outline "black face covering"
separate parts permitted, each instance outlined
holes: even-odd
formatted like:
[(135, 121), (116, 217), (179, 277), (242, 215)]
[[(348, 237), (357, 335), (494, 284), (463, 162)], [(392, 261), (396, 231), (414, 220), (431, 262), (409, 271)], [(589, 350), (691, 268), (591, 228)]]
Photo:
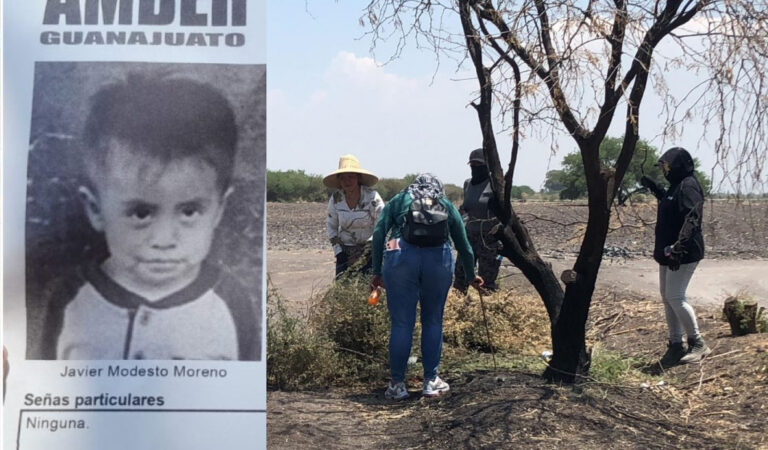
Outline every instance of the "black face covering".
[(485, 181), (489, 178), (489, 170), (487, 165), (470, 165), (471, 171), (471, 184), (475, 185)]
[(663, 162), (669, 165), (669, 170), (664, 175), (667, 180), (673, 185), (678, 183), (686, 177), (694, 174), (695, 165), (691, 156), (687, 150), (679, 147), (675, 147), (666, 151), (660, 158), (660, 162)]

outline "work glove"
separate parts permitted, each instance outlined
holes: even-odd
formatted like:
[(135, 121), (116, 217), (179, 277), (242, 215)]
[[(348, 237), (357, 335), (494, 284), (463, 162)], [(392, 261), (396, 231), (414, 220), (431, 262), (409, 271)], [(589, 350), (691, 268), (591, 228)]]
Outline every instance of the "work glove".
[(679, 255), (673, 255), (668, 258), (668, 266), (671, 271), (675, 271), (679, 270), (681, 264), (680, 261)]
[(682, 251), (678, 243), (674, 245), (665, 247), (664, 252), (668, 260), (668, 266), (671, 271), (676, 271), (680, 268), (681, 262)]
[(647, 176), (643, 175), (640, 180), (640, 185), (648, 189), (654, 196), (660, 199), (664, 192), (658, 185), (655, 181)]
[(644, 187), (652, 190), (656, 187), (656, 183), (650, 178), (647, 176), (643, 175), (640, 180), (640, 184)]
[(341, 265), (341, 264), (345, 264), (348, 262), (348, 258), (347, 254), (343, 251), (342, 251), (337, 254), (336, 255), (336, 264)]

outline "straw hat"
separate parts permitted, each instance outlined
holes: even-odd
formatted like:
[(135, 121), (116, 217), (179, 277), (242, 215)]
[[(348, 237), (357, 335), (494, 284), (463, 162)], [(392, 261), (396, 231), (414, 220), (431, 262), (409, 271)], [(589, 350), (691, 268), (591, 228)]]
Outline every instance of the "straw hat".
[(331, 188), (341, 189), (341, 188), (337, 175), (345, 173), (355, 173), (360, 175), (360, 184), (370, 187), (378, 182), (378, 178), (369, 171), (361, 168), (359, 161), (354, 155), (349, 154), (342, 156), (339, 160), (338, 169), (324, 177), (323, 182), (324, 185)]

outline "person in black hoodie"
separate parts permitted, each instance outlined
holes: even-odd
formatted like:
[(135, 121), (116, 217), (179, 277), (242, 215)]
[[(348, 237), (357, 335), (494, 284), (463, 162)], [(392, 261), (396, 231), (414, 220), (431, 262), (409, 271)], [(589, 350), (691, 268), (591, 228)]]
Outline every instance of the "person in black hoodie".
[[(463, 203), (459, 209), (462, 214), (467, 235), (477, 262), (478, 273), (483, 279), (485, 283), (483, 287), (489, 291), (497, 291), (496, 281), (499, 271), (501, 261), (498, 257), (501, 244), (490, 232), (493, 227), (499, 223), (489, 204), (494, 197), (490, 184), (489, 170), (484, 157), (483, 148), (471, 151), (468, 163), (471, 170), (471, 178), (465, 181), (463, 189)], [(468, 287), (473, 280), (465, 278), (463, 266), (457, 263), (455, 270), (453, 287), (465, 294)]]
[[(669, 333), (668, 347), (660, 362), (663, 367), (669, 367), (679, 363), (689, 363), (699, 361), (711, 352), (700, 334), (694, 310), (686, 298), (686, 289), (697, 265), (704, 255), (704, 245), (701, 227), (704, 197), (702, 188), (694, 174), (694, 163), (690, 154), (684, 148), (676, 147), (668, 150), (661, 156), (658, 163), (670, 185), (666, 191), (645, 175), (640, 180), (641, 185), (649, 189), (658, 199), (657, 221), (655, 231), (654, 259), (660, 264), (660, 287)], [(687, 336), (687, 350), (683, 346), (683, 331)]]

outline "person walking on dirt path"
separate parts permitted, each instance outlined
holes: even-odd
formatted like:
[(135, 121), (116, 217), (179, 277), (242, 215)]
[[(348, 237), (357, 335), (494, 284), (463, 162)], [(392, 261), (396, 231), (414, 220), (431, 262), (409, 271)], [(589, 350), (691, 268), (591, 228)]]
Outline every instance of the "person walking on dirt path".
[[(369, 245), (377, 219), (384, 207), (384, 203), (378, 192), (371, 188), (379, 179), (369, 171), (361, 168), (359, 160), (352, 154), (342, 156), (339, 161), (338, 169), (324, 177), (323, 182), (325, 186), (337, 189), (330, 198), (327, 211), (326, 224), (327, 234), (334, 251), (336, 259), (336, 274), (337, 278), (357, 261), (362, 256)], [(370, 273), (370, 261), (360, 267), (360, 273)]]
[[(497, 290), (496, 280), (498, 275), (501, 262), (499, 255), (501, 244), (490, 232), (499, 222), (489, 206), (494, 199), (494, 195), (490, 185), (489, 169), (486, 163), (482, 147), (469, 153), (469, 164), (471, 171), (471, 178), (466, 180), (463, 187), (463, 203), (459, 209), (464, 220), (467, 236), (472, 248), (477, 264), (478, 273), (483, 278), (485, 291), (493, 291)], [(456, 265), (454, 280), (454, 287), (464, 294), (472, 280), (465, 277), (462, 265)]]
[[(387, 287), (387, 304), (391, 321), (389, 356), (391, 379), (385, 393), (387, 399), (401, 400), (409, 396), (405, 383), (405, 375), (412, 342), (417, 302), (421, 304), (421, 322), (422, 328), (421, 347), (424, 379), (422, 395), (430, 397), (449, 392), (449, 385), (438, 377), (437, 372), (441, 356), (443, 311), (452, 279), (454, 260), (449, 238), (453, 241), (466, 274), (473, 278), (472, 285), (478, 288), (483, 284), (482, 278), (474, 273), (474, 258), (459, 212), (445, 196), (442, 183), (431, 174), (421, 174), (405, 189), (393, 197), (385, 207), (376, 225), (373, 237), (373, 274), (372, 289)], [(384, 245), (388, 232), (391, 239)]]
[[(704, 255), (704, 243), (701, 228), (704, 198), (703, 189), (694, 175), (694, 163), (690, 154), (683, 148), (676, 147), (668, 150), (661, 156), (658, 163), (670, 185), (666, 191), (645, 175), (640, 180), (641, 185), (648, 188), (658, 200), (657, 219), (655, 234), (654, 258), (660, 265), (659, 275), (661, 296), (664, 304), (665, 314), (669, 335), (668, 347), (660, 362), (663, 367), (669, 367), (679, 363), (685, 364), (699, 361), (712, 352), (705, 343), (699, 330), (694, 310), (686, 298), (686, 290), (696, 267)], [(687, 336), (687, 350), (683, 346), (683, 331)]]

